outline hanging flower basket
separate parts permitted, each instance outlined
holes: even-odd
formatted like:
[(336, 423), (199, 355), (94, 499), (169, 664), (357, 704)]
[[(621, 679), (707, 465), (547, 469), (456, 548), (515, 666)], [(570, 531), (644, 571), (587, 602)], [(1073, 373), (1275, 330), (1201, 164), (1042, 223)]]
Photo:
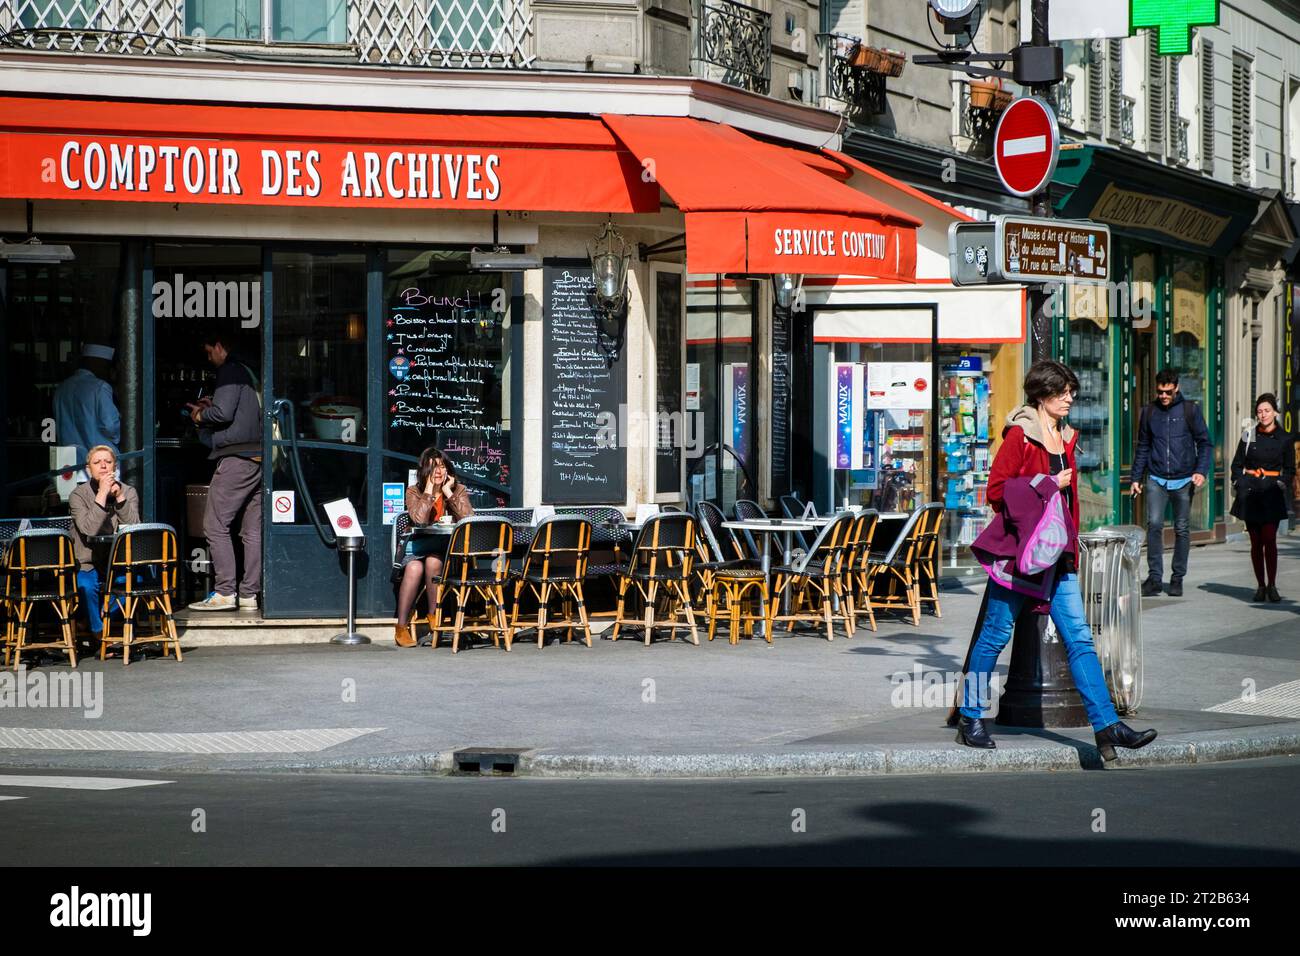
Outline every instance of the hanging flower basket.
[(906, 55), (899, 51), (875, 48), (860, 43), (853, 50), (849, 58), (850, 65), (854, 68), (893, 77), (901, 76), (906, 62)]

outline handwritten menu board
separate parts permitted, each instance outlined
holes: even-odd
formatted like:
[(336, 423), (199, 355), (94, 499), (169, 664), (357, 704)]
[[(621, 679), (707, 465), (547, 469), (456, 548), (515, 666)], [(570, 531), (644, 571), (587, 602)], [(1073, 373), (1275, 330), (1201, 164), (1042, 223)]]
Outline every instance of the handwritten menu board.
[(686, 441), (682, 378), (682, 290), (683, 276), (677, 273), (659, 272), (656, 276), (656, 367), (657, 397), (656, 494), (680, 493), (682, 451)]
[(788, 493), (790, 489), (790, 455), (789, 446), (790, 424), (790, 378), (792, 361), (791, 348), (791, 326), (793, 318), (789, 311), (775, 307), (772, 318), (772, 401), (769, 419), (770, 425), (770, 490), (774, 496)]
[(544, 449), (542, 499), (544, 503), (624, 504), (626, 497), (626, 424), (620, 417), (620, 407), (626, 403), (626, 369), (622, 344), (604, 333), (595, 304), (590, 262), (585, 259), (553, 259), (544, 261), (543, 343), (544, 395), (543, 428)]
[[(460, 475), (510, 488), (509, 434), (502, 429), (502, 387), (507, 331), (501, 327), (503, 316), (491, 310), (494, 289), (501, 285), (498, 277), (490, 275), (424, 277), (418, 285), (396, 284), (389, 292), (385, 325), (387, 388), (387, 442), (389, 450), (417, 456), (429, 445), (441, 448), (455, 464)], [(497, 492), (466, 482), (475, 507), (488, 507), (508, 503), (509, 492)]]

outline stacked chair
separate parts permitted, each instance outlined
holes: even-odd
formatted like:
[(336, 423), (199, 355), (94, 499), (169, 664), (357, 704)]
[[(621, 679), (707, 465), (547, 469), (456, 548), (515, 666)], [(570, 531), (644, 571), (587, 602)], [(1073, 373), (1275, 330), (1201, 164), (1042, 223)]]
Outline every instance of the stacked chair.
[[(692, 567), (696, 554), (696, 523), (693, 516), (682, 513), (666, 513), (649, 518), (643, 525), (628, 564), (620, 569), (617, 582), (618, 602), (611, 637), (616, 641), (623, 626), (643, 627), (648, 647), (655, 627), (673, 630), (688, 628), (694, 645), (699, 643), (690, 594)], [(643, 607), (643, 619), (626, 617), (629, 592), (635, 593)], [(656, 619), (657, 604), (662, 598), (664, 605)], [(679, 616), (685, 616), (685, 623), (678, 620)]]
[[(179, 663), (182, 658), (171, 602), (176, 594), (179, 571), (177, 533), (167, 524), (145, 523), (122, 526), (114, 537), (108, 568), (102, 586), (103, 639), (100, 648), (100, 659), (104, 660), (110, 646), (121, 645), (123, 666), (129, 665), (131, 648), (148, 643), (161, 643), (163, 656), (172, 651)], [(141, 609), (157, 618), (157, 631), (152, 634), (138, 635), (136, 616)], [(113, 639), (110, 607), (114, 603), (122, 609), (121, 636)]]
[(871, 557), (875, 533), (880, 514), (874, 509), (866, 509), (856, 514), (845, 550), (843, 564), (843, 587), (846, 593), (852, 595), (855, 614), (867, 613), (870, 628), (873, 632), (878, 629), (870, 598), (873, 578)]
[[(586, 574), (592, 535), (592, 524), (584, 518), (556, 515), (543, 520), (534, 530), (532, 541), (520, 567), (512, 572), (514, 603), (507, 646), (519, 630), (533, 629), (537, 630), (537, 646), (542, 649), (547, 629), (566, 629), (565, 643), (571, 642), (575, 626), (581, 626), (587, 647), (593, 646), (583, 591), (583, 580)], [(537, 605), (536, 616), (531, 620), (519, 620), (525, 591), (531, 594)], [(563, 615), (548, 620), (548, 607), (556, 596), (563, 600)], [(579, 620), (574, 620), (575, 606)]]

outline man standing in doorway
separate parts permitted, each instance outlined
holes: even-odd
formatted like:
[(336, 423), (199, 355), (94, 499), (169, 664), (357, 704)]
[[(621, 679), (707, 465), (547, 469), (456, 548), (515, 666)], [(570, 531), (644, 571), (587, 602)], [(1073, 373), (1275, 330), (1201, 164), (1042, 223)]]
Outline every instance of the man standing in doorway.
[[(88, 343), (83, 346), (78, 369), (58, 386), (53, 397), (57, 444), (76, 447), (77, 462), (84, 463), (90, 448), (102, 445), (112, 448), (115, 458), (119, 453), (121, 425), (120, 414), (114, 400), (112, 387), (108, 381), (115, 352), (111, 346)], [(85, 468), (77, 468), (76, 478), (79, 483), (87, 481)]]
[[(228, 348), (228, 339), (217, 333), (206, 337), (203, 345), (209, 361), (218, 369), (214, 394), (187, 406), (203, 442), (212, 449), (210, 457), (218, 462), (209, 487), (204, 524), (214, 575), (214, 590), (207, 599), (189, 605), (192, 610), (209, 611), (256, 608), (261, 574), (261, 494), (262, 418), (260, 401), (251, 369)], [(236, 561), (230, 529), (241, 514), (240, 522), (244, 564), (243, 576), (236, 588)]]
[[(1175, 542), (1171, 578), (1165, 593), (1175, 597), (1182, 596), (1182, 581), (1187, 571), (1190, 542), (1189, 528), (1191, 505), (1195, 490), (1203, 486), (1213, 466), (1213, 448), (1202, 413), (1195, 403), (1187, 402), (1179, 392), (1179, 376), (1175, 369), (1163, 369), (1156, 376), (1156, 401), (1140, 412), (1137, 444), (1131, 478), (1134, 497), (1146, 491), (1148, 578), (1141, 587), (1144, 597), (1161, 593), (1163, 573), (1163, 534), (1166, 502), (1173, 504)], [(1145, 490), (1143, 482), (1149, 478), (1149, 483)]]

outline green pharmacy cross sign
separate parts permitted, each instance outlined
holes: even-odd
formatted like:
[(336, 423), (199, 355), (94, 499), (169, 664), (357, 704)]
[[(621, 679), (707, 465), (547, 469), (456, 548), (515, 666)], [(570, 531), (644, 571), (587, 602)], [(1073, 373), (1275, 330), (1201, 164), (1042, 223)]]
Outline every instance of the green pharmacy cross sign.
[(1158, 30), (1158, 52), (1163, 55), (1183, 55), (1191, 52), (1192, 28), (1196, 26), (1217, 25), (1219, 21), (1219, 0), (1130, 0), (1130, 19), (1131, 33), (1140, 28), (1153, 28)]

